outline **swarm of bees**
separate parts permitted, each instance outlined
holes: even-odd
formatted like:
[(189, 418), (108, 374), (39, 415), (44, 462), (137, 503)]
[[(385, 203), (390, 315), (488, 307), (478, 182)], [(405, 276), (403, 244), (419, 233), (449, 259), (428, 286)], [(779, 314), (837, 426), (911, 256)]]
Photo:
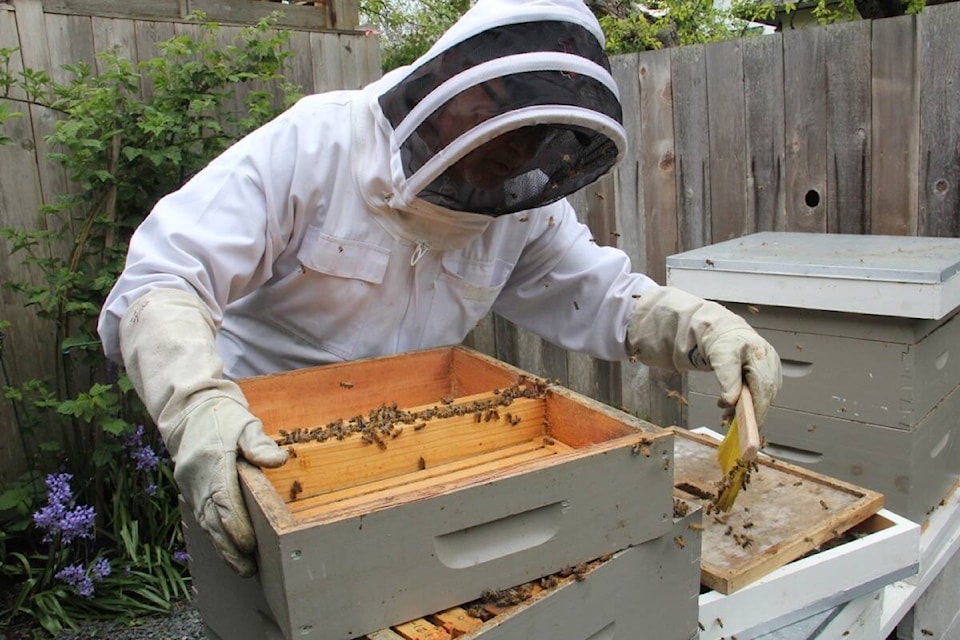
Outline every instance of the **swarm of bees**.
[(539, 589), (548, 590), (556, 587), (571, 577), (578, 582), (586, 580), (589, 573), (599, 565), (608, 561), (613, 557), (613, 553), (606, 553), (595, 560), (565, 567), (557, 572), (548, 575), (537, 580), (508, 589), (483, 591), (479, 599), (464, 605), (463, 609), (472, 617), (486, 621), (496, 616), (501, 609), (521, 604), (536, 595)]
[[(401, 410), (396, 403), (384, 404), (365, 415), (358, 415), (346, 420), (338, 419), (321, 426), (309, 428), (300, 428), (290, 431), (279, 429), (278, 445), (285, 446), (310, 442), (324, 442), (331, 439), (342, 440), (354, 434), (360, 434), (361, 439), (368, 444), (375, 444), (380, 450), (386, 450), (389, 440), (399, 437), (403, 432), (405, 425), (411, 425), (415, 432), (425, 428), (430, 420), (473, 414), (476, 423), (498, 421), (501, 417), (499, 408), (509, 406), (517, 398), (544, 398), (548, 382), (522, 375), (515, 384), (504, 389), (494, 389), (492, 398), (455, 404), (453, 396), (444, 396), (435, 406), (418, 411)], [(520, 416), (507, 413), (507, 420), (513, 426), (521, 421)]]
[(722, 478), (718, 484), (716, 493), (711, 502), (705, 506), (705, 512), (708, 514), (723, 511), (719, 505), (720, 497), (723, 496), (728, 487), (733, 481), (735, 477), (740, 471), (744, 471), (743, 475), (741, 491), (746, 490), (750, 482), (752, 472), (759, 470), (759, 466), (756, 461), (752, 461), (738, 460), (736, 465), (731, 468), (727, 475)]

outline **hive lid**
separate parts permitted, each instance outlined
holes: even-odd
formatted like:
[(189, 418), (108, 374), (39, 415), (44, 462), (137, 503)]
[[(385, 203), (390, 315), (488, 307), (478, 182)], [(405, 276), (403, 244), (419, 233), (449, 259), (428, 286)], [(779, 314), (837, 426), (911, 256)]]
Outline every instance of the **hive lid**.
[(761, 232), (670, 256), (666, 259), (668, 284), (712, 300), (914, 318), (941, 319), (960, 305), (960, 238), (948, 238), (771, 232)]

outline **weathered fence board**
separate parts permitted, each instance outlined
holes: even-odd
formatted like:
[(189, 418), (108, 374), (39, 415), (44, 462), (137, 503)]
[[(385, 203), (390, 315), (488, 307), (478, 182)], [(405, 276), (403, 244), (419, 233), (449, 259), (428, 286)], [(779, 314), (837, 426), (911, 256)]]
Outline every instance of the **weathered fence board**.
[(745, 121), (748, 173), (746, 207), (755, 231), (785, 230), (784, 133), (784, 118), (783, 48), (781, 34), (775, 34), (761, 38), (751, 38), (743, 41), (743, 68)]
[(918, 235), (945, 237), (960, 236), (960, 109), (960, 12), (952, 5), (931, 6), (918, 16), (919, 40), (921, 44), (919, 71), (920, 116), (919, 201), (919, 222)]
[(184, 18), (185, 3), (178, 0), (127, 0), (121, 4), (113, 0), (43, 0), (43, 11), (53, 14), (60, 13), (65, 14), (96, 15), (126, 17), (135, 16), (143, 18), (164, 18), (172, 20), (178, 20)]
[(183, 20), (193, 12), (203, 12), (209, 21), (246, 25), (253, 24), (275, 12), (281, 13), (277, 24), (281, 26), (310, 30), (326, 29), (345, 30), (356, 30), (359, 24), (357, 3), (351, 0), (333, 0), (313, 6), (303, 6), (273, 2), (229, 0), (42, 0), (43, 11), (49, 14), (95, 15), (128, 19), (132, 16), (144, 19), (166, 20), (175, 22)]
[(826, 227), (828, 232), (851, 233), (869, 233), (870, 175), (865, 169), (870, 150), (870, 139), (866, 134), (870, 129), (870, 58), (861, 54), (870, 48), (870, 21), (835, 24), (824, 30), (826, 38), (827, 121), (826, 144), (828, 150), (827, 169)]
[(710, 228), (713, 243), (739, 237), (750, 231), (750, 226), (745, 218), (748, 211), (746, 204), (746, 163), (745, 158), (746, 144), (743, 75), (742, 45), (740, 40), (730, 40), (706, 46), (706, 76), (708, 112), (709, 116), (710, 180), (711, 189), (710, 202), (711, 210), (722, 214), (711, 218)]
[(786, 192), (785, 196), (787, 229), (792, 231), (827, 232), (824, 198), (826, 194), (826, 96), (825, 34), (822, 29), (801, 29), (783, 33), (784, 96)]
[(872, 102), (873, 106), (872, 131), (873, 150), (872, 163), (873, 170), (870, 231), (875, 234), (913, 235), (917, 233), (917, 185), (919, 122), (919, 96), (917, 60), (916, 21), (912, 15), (873, 22), (872, 58), (873, 80)]
[(674, 49), (672, 53), (671, 87), (673, 92), (676, 166), (676, 189), (678, 201), (678, 248), (685, 251), (710, 243), (712, 234), (710, 215), (710, 149), (705, 50), (702, 44)]
[(643, 211), (647, 219), (646, 238), (648, 274), (659, 283), (665, 283), (665, 257), (675, 252), (678, 247), (678, 217), (676, 193), (673, 106), (670, 71), (670, 50), (650, 52), (639, 59), (640, 99), (638, 110), (642, 113), (641, 134), (638, 146), (641, 179), (644, 185), (643, 196)]

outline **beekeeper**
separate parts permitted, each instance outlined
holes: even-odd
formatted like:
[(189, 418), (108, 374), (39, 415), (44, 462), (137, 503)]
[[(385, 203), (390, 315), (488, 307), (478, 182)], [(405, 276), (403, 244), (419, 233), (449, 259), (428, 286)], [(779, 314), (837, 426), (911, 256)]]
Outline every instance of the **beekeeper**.
[(597, 20), (580, 0), (481, 0), (414, 65), (393, 71), (365, 89), (312, 95), (233, 145), (177, 191), (162, 198), (132, 238), (125, 269), (103, 307), (99, 327), (106, 354), (124, 365), (173, 456), (177, 482), (185, 500), (223, 558), (242, 576), (254, 573), (254, 535), (242, 502), (235, 465), (237, 453), (254, 464), (275, 468), (284, 463), (287, 453), (268, 438), (233, 380), (252, 375), (459, 343), (490, 310), (562, 347), (612, 361), (634, 357), (652, 366), (715, 371), (725, 401), (734, 404), (746, 379), (761, 421), (781, 382), (780, 363), (775, 351), (742, 319), (718, 305), (657, 283), (634, 271), (622, 250), (597, 245), (564, 198), (610, 171), (627, 146), (619, 99)]

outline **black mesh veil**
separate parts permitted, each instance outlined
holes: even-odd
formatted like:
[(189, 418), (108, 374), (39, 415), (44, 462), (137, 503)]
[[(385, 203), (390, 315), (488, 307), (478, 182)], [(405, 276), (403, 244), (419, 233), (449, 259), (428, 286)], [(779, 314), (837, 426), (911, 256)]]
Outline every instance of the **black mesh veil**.
[(615, 164), (623, 150), (622, 111), (606, 55), (596, 37), (585, 28), (571, 22), (551, 21), (508, 24), (474, 35), (428, 60), (380, 98), (380, 105), (395, 134), (405, 176), (419, 198), (450, 209), (497, 216), (551, 203), (596, 180)]

